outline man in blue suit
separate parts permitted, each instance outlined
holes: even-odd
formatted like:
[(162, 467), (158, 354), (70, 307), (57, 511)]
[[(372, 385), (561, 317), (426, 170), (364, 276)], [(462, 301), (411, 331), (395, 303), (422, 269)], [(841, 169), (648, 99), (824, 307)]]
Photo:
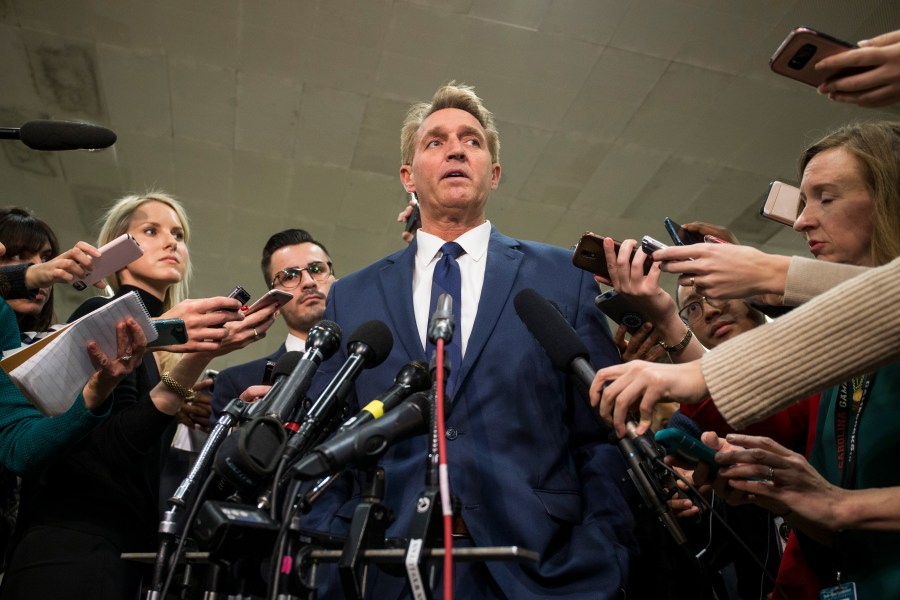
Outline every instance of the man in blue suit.
[(279, 309), (288, 330), (286, 341), (271, 355), (222, 370), (216, 378), (213, 396), (213, 416), (217, 418), (226, 405), (249, 387), (263, 383), (267, 362), (276, 360), (287, 351), (304, 351), (308, 332), (322, 317), (325, 307), (325, 300), (334, 278), (333, 266), (327, 250), (304, 229), (288, 229), (272, 235), (264, 246), (261, 264), (263, 275), (269, 289), (280, 289), (292, 293), (295, 298)]
[[(407, 191), (418, 195), (422, 226), (410, 246), (332, 285), (325, 314), (349, 333), (368, 319), (385, 321), (394, 336), (394, 346), (382, 366), (362, 372), (355, 383), (351, 411), (388, 389), (396, 373), (410, 360), (426, 360), (426, 332), (431, 302), (432, 276), (445, 242), (456, 241), (464, 252), (459, 257), (461, 313), (454, 334), (461, 343), (462, 363), (453, 365), (453, 409), (446, 422), (450, 489), (459, 502), (461, 515), (454, 522), (455, 544), (480, 547), (517, 545), (540, 553), (540, 562), (454, 563), (454, 589), (458, 598), (621, 598), (635, 544), (632, 515), (621, 487), (626, 468), (617, 448), (607, 443), (584, 398), (550, 360), (516, 314), (512, 301), (519, 291), (529, 287), (555, 302), (588, 347), (595, 367), (620, 361), (605, 320), (592, 303), (598, 291), (591, 275), (571, 265), (571, 252), (544, 244), (517, 240), (499, 233), (485, 218), (485, 204), (500, 180), (499, 141), (492, 117), (472, 88), (450, 84), (439, 89), (431, 102), (411, 107), (401, 133), (402, 164), (399, 177)], [(428, 436), (419, 436), (391, 447), (382, 460), (387, 482), (384, 502), (397, 516), (387, 533), (389, 537), (408, 537), (417, 499), (424, 486)], [(410, 595), (406, 579), (371, 569), (368, 597), (383, 600)], [(320, 368), (316, 387), (329, 380), (347, 356), (344, 349)], [(343, 528), (359, 498), (351, 498), (333, 515), (332, 530)]]

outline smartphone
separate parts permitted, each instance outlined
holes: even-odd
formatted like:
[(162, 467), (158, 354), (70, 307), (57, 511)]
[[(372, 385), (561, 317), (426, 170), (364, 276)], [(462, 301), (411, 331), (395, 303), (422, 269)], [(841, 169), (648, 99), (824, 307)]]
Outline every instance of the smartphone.
[(664, 220), (664, 226), (672, 239), (674, 244), (679, 246), (684, 245), (689, 245), (704, 242), (703, 236), (695, 232), (684, 230), (680, 225), (667, 216)]
[(776, 73), (816, 87), (832, 77), (851, 75), (870, 70), (872, 66), (818, 71), (813, 68), (821, 59), (858, 47), (855, 45), (806, 27), (798, 27), (791, 31), (769, 60), (769, 66)]
[(642, 315), (633, 309), (624, 298), (614, 290), (610, 290), (599, 295), (595, 299), (595, 305), (608, 317), (618, 324), (624, 325), (631, 334), (635, 333), (648, 320)]
[(641, 241), (641, 245), (644, 252), (649, 256), (655, 251), (667, 248), (668, 246), (651, 237), (652, 236), (645, 235)]
[(686, 433), (679, 429), (670, 427), (659, 431), (655, 434), (655, 440), (667, 449), (667, 454), (675, 454), (692, 463), (704, 462), (713, 467), (718, 467), (715, 458), (716, 452), (704, 444), (698, 439)]
[(417, 203), (413, 208), (413, 209), (406, 222), (404, 228), (405, 232), (414, 234), (421, 226), (421, 217), (420, 210)]
[(143, 255), (143, 251), (133, 237), (126, 233), (99, 248), (101, 256), (92, 260), (91, 272), (86, 278), (73, 280), (72, 285), (76, 290), (81, 291), (110, 275), (123, 268)]
[(777, 181), (772, 181), (769, 186), (769, 190), (765, 201), (759, 212), (763, 217), (792, 227), (800, 211), (800, 190), (796, 187)]
[(293, 299), (293, 294), (284, 290), (272, 289), (262, 296), (247, 309), (244, 313), (245, 316), (249, 315), (270, 304), (277, 303), (279, 307), (284, 306), (285, 304)]
[(234, 298), (240, 301), (242, 306), (247, 304), (252, 296), (241, 286), (237, 285), (232, 292), (227, 295), (228, 298)]
[[(604, 236), (597, 235), (591, 232), (585, 232), (574, 249), (572, 261), (575, 266), (610, 280), (603, 245)], [(649, 273), (653, 261), (648, 257), (644, 265), (644, 274)], [(614, 251), (617, 256), (622, 242), (614, 240)], [(633, 261), (636, 249), (630, 257)]]
[(171, 319), (158, 319), (152, 321), (154, 327), (157, 332), (158, 336), (153, 342), (148, 343), (148, 347), (167, 346), (183, 344), (188, 341), (188, 337), (185, 324), (182, 319), (173, 318)]
[(216, 378), (220, 371), (212, 369), (206, 369), (200, 379), (202, 381), (208, 379), (212, 379), (213, 383), (205, 390), (211, 394), (212, 394), (214, 390), (214, 386)]

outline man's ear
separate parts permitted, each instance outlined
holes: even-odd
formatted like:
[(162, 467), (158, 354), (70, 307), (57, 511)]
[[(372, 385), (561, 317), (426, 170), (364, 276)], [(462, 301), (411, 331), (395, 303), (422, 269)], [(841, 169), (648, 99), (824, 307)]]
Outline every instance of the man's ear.
[(415, 193), (415, 186), (414, 177), (412, 173), (411, 165), (403, 165), (400, 169), (400, 177), (402, 185), (403, 185), (408, 193)]

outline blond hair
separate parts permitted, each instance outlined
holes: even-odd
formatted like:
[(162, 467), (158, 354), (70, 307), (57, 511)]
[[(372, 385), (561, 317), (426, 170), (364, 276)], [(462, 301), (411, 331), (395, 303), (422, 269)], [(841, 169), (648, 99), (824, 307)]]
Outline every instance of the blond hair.
[(485, 131), (487, 144), (493, 164), (499, 163), (499, 154), (500, 146), (499, 133), (496, 128), (493, 115), (484, 105), (481, 99), (476, 95), (473, 87), (451, 82), (437, 90), (430, 103), (417, 103), (409, 108), (401, 130), (401, 165), (411, 165), (415, 154), (416, 135), (420, 126), (428, 116), (440, 110), (452, 108), (462, 110), (469, 113), (478, 120)]
[[(150, 202), (161, 202), (174, 210), (181, 223), (185, 245), (190, 241), (190, 228), (187, 216), (183, 205), (172, 196), (160, 191), (151, 191), (140, 195), (130, 195), (117, 200), (106, 212), (102, 218), (102, 224), (97, 243), (98, 247), (107, 243), (127, 232), (135, 211), (144, 204)], [(187, 297), (187, 289), (192, 270), (190, 260), (188, 259), (184, 278), (179, 282), (168, 287), (163, 298), (163, 311), (167, 311)], [(107, 282), (113, 291), (117, 292), (121, 286), (121, 282), (118, 271), (107, 278)]]

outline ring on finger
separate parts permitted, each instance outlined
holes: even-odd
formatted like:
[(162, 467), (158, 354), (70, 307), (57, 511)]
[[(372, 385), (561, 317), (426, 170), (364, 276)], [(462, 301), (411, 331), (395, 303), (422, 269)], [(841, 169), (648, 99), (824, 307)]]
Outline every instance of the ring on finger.
[(253, 328), (254, 338), (259, 340), (260, 336), (256, 328)]
[(766, 478), (769, 482), (770, 481), (774, 482), (775, 469), (771, 466), (769, 466), (767, 472)]
[(124, 362), (126, 362), (130, 361), (133, 357), (133, 355), (129, 354), (127, 354), (117, 358), (117, 360)]

